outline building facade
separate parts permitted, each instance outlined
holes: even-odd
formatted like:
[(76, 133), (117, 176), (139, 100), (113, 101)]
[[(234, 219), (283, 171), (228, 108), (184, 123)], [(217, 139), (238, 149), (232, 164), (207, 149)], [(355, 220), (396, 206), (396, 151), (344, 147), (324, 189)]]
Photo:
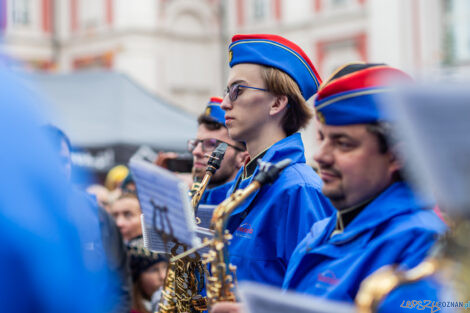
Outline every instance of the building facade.
[(3, 47), (6, 52), (22, 62), (28, 69), (56, 72), (65, 72), (99, 68), (110, 69), (126, 73), (150, 91), (158, 94), (170, 102), (180, 106), (194, 113), (199, 113), (211, 95), (221, 95), (222, 91), (220, 58), (222, 46), (219, 35), (219, 5), (217, 1), (125, 0), (0, 0), (0, 4), (4, 8), (0, 23), (3, 36)]
[(97, 68), (106, 68), (126, 73), (150, 91), (195, 114), (201, 112), (209, 97), (222, 95), (228, 71), (227, 62), (227, 47), (234, 33), (275, 33), (287, 37), (302, 47), (311, 58), (322, 77), (326, 79), (338, 65), (351, 61), (384, 62), (416, 75), (426, 75), (434, 70), (467, 71), (470, 67), (470, 2), (466, 0), (132, 0), (0, 0), (0, 31), (3, 35), (3, 48), (31, 70), (66, 72)]

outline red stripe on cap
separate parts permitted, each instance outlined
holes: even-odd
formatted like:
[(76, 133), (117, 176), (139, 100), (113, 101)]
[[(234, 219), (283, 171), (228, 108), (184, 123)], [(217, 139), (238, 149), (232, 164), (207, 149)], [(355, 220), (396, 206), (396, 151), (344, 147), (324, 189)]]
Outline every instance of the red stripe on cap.
[(209, 103), (216, 103), (221, 104), (223, 101), (223, 99), (219, 97), (211, 97)]
[(273, 41), (281, 44), (287, 47), (296, 52), (305, 60), (312, 70), (319, 84), (321, 84), (321, 78), (313, 64), (309, 58), (301, 48), (294, 43), (288, 40), (283, 37), (277, 35), (267, 34), (237, 34), (232, 37), (232, 43), (240, 40), (253, 39), (260, 39)]
[(402, 71), (388, 66), (377, 66), (351, 73), (336, 79), (329, 83), (328, 83), (318, 91), (316, 102), (338, 93), (360, 89), (367, 88), (384, 86), (392, 84), (393, 82), (402, 81), (412, 81), (412, 79), (409, 75)]

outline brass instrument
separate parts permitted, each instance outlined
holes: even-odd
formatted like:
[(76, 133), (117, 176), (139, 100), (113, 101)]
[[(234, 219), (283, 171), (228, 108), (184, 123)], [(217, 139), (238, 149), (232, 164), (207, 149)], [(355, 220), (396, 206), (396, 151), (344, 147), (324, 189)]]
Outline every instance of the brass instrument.
[[(162, 296), (159, 305), (159, 313), (164, 313), (201, 312), (207, 310), (206, 300), (200, 294), (204, 285), (204, 268), (201, 262), (201, 258), (198, 253), (194, 253), (194, 256), (187, 255), (183, 258), (176, 260), (171, 260), (168, 268), (167, 275), (162, 292)], [(219, 168), (228, 145), (225, 142), (218, 145), (209, 158), (205, 176), (201, 182), (195, 181), (191, 187), (190, 196), (192, 196), (192, 205), (196, 213), (196, 211), (202, 196), (213, 175)], [(185, 252), (187, 248), (176, 243), (171, 252), (171, 256), (177, 256), (177, 251), (181, 246)]]
[(384, 266), (365, 279), (361, 284), (360, 289), (356, 297), (356, 303), (359, 313), (375, 313), (380, 304), (388, 294), (401, 285), (418, 281), (436, 273), (440, 263), (435, 258), (430, 258), (425, 260), (415, 267), (407, 271), (398, 271), (396, 266)]
[[(162, 313), (201, 312), (207, 309), (206, 300), (200, 295), (204, 281), (204, 269), (200, 260), (200, 256), (195, 253), (193, 258), (189, 254), (184, 257), (176, 260), (170, 260), (170, 264), (164, 286), (158, 312)], [(175, 245), (172, 249), (171, 254), (176, 256), (179, 245)], [(187, 249), (183, 245), (183, 250)]]
[(397, 270), (396, 266), (386, 266), (378, 270), (365, 279), (361, 284), (359, 291), (356, 297), (356, 303), (359, 313), (372, 313), (376, 312), (381, 302), (394, 290), (403, 285), (419, 281), (428, 277), (438, 274), (440, 278), (445, 278), (443, 283), (452, 281), (452, 289), (458, 292), (455, 299), (468, 300), (470, 293), (470, 243), (468, 240), (470, 233), (470, 223), (469, 219), (463, 218), (458, 218), (459, 223), (451, 224), (451, 231), (442, 238), (435, 246), (432, 254), (427, 258), (415, 267), (406, 271)]
[(159, 308), (158, 313), (177, 313), (176, 307), (175, 294), (175, 264), (170, 261), (167, 272), (161, 297), (159, 304)]
[(228, 258), (227, 243), (233, 237), (226, 229), (227, 222), (230, 215), (247, 197), (260, 188), (264, 184), (273, 182), (277, 178), (279, 174), (291, 161), (288, 158), (274, 165), (266, 162), (260, 162), (260, 172), (254, 179), (252, 183), (242, 190), (238, 190), (220, 204), (214, 211), (211, 223), (211, 227), (215, 232), (214, 237), (210, 244), (211, 249), (208, 254), (203, 255), (203, 263), (210, 265), (210, 273), (207, 278), (206, 289), (209, 307), (218, 302), (224, 301), (228, 301), (232, 302), (236, 300), (234, 291), (236, 280), (236, 267), (228, 263)]
[(219, 168), (224, 156), (226, 150), (228, 146), (225, 142), (218, 145), (209, 158), (208, 164), (204, 178), (203, 178), (199, 188), (192, 198), (192, 206), (196, 212), (200, 201), (203, 194), (211, 178)]
[(194, 177), (193, 181), (193, 185), (192, 183), (189, 193), (189, 197), (192, 199), (199, 189), (200, 189), (201, 185), (201, 179), (200, 181), (199, 177)]

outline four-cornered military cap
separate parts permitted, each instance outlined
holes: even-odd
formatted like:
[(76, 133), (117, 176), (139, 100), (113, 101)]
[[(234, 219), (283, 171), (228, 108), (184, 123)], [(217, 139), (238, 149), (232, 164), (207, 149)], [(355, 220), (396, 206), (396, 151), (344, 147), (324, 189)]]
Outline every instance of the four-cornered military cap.
[(276, 68), (288, 74), (297, 84), (305, 100), (307, 100), (316, 93), (321, 83), (321, 79), (312, 63), (303, 50), (292, 42), (280, 36), (264, 34), (251, 34), (249, 35), (237, 35), (233, 36), (231, 45), (229, 47), (229, 61), (230, 67), (242, 63), (251, 63), (263, 65)]
[(328, 125), (343, 125), (369, 123), (373, 123), (381, 120), (381, 116), (378, 106), (377, 97), (385, 93), (390, 92), (392, 86), (403, 81), (412, 82), (411, 77), (405, 73), (395, 68), (382, 64), (374, 64), (354, 63), (342, 66), (326, 81), (321, 86), (315, 98), (314, 102), (317, 119), (321, 122)]
[(213, 121), (221, 124), (225, 126), (225, 112), (220, 106), (223, 100), (222, 98), (216, 97), (211, 97), (206, 107), (204, 112), (204, 116), (206, 116), (213, 120)]

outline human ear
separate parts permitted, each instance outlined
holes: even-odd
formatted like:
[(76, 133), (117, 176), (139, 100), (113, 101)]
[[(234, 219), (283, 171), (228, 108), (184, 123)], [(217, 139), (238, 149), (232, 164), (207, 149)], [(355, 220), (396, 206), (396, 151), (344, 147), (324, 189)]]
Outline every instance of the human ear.
[(270, 115), (276, 115), (283, 111), (288, 105), (288, 97), (285, 95), (281, 95), (279, 96), (275, 96), (275, 99), (273, 103), (271, 104)]
[(403, 169), (405, 162), (403, 158), (403, 156), (400, 152), (400, 144), (395, 144), (392, 148), (391, 146), (388, 152), (389, 156), (389, 169), (391, 174), (397, 173)]
[(236, 165), (237, 169), (239, 169), (244, 165), (246, 160), (248, 159), (249, 155), (247, 151), (239, 151), (236, 156)]

